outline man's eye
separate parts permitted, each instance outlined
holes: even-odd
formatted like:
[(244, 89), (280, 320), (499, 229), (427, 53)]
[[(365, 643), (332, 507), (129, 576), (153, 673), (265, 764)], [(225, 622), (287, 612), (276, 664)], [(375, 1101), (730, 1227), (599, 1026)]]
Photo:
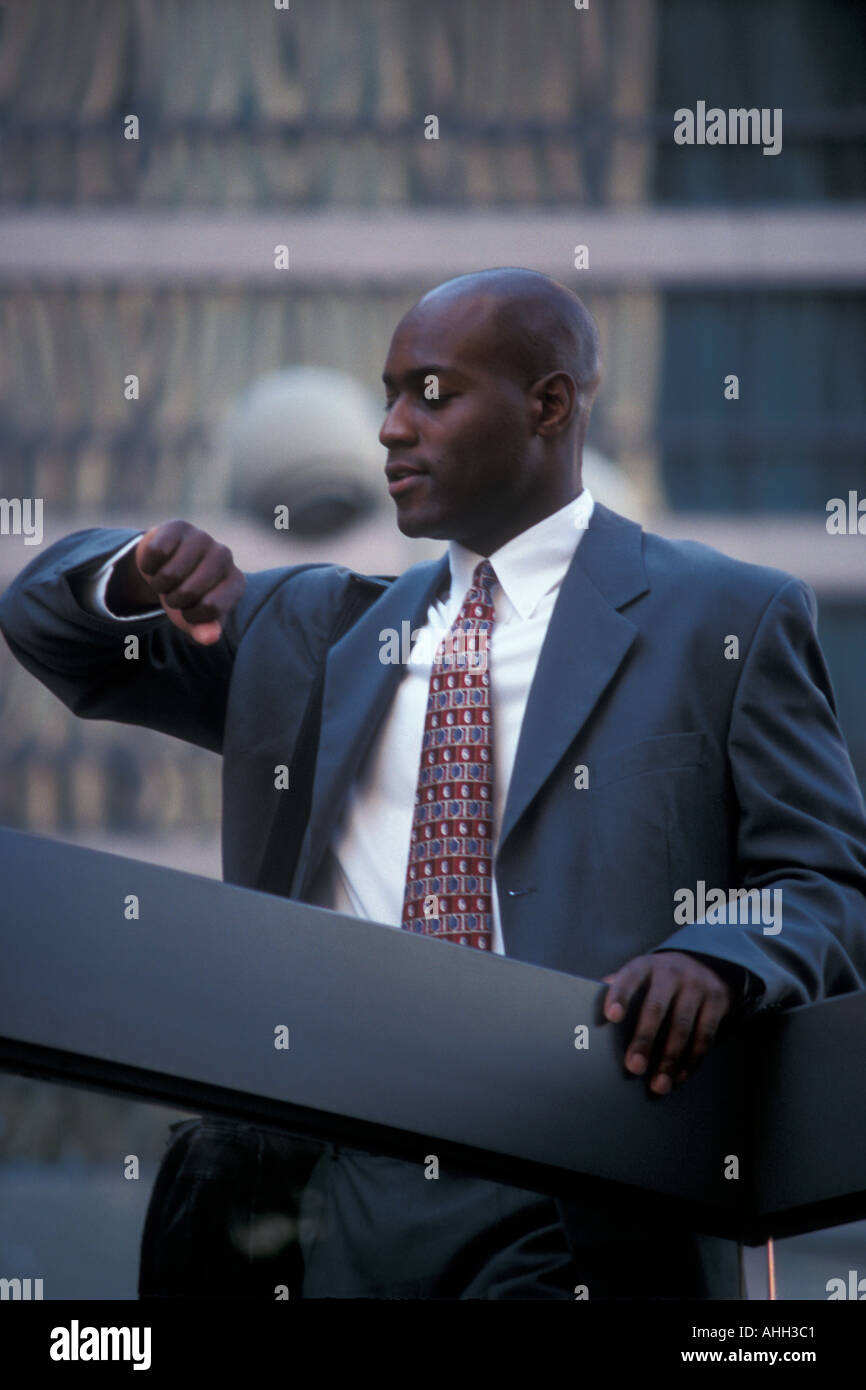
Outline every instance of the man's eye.
[[(451, 394), (441, 394), (437, 397), (428, 398), (425, 396), (420, 397), (424, 404), (434, 408), (443, 402), (451, 399)], [(393, 408), (394, 402), (385, 400), (381, 410), (386, 414)]]

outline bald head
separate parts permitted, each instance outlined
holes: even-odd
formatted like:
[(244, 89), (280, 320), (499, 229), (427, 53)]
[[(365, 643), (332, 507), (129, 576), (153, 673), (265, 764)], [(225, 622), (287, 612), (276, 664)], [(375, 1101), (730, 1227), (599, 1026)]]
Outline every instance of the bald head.
[(432, 289), (419, 300), (415, 309), (458, 306), (472, 316), (489, 341), (491, 353), (503, 372), (523, 388), (559, 370), (571, 376), (577, 389), (577, 404), (584, 435), (586, 420), (602, 374), (599, 336), (595, 321), (580, 299), (570, 289), (544, 274), (527, 269), (501, 267), (458, 276)]
[(382, 376), (387, 401), (379, 440), (388, 450), (389, 489), (396, 503), (398, 525), (405, 534), (457, 540), (479, 555), (490, 555), (512, 537), (561, 508), (581, 491), (581, 457), (590, 410), (600, 375), (599, 335), (591, 315), (573, 292), (545, 275), (519, 268), (499, 268), (461, 276), (432, 289), (410, 309), (394, 330)]

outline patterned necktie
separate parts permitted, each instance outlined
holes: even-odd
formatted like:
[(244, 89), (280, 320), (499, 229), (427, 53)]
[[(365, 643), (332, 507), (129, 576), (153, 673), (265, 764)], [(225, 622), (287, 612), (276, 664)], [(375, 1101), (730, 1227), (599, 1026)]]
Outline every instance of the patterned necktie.
[(498, 581), (487, 559), (475, 566), (472, 585), (448, 634), (440, 641), (432, 665), (415, 802), (402, 917), (403, 928), (489, 951), (493, 942), (492, 888), (493, 750), (490, 673), (488, 667), (489, 638), (495, 618), (491, 587)]

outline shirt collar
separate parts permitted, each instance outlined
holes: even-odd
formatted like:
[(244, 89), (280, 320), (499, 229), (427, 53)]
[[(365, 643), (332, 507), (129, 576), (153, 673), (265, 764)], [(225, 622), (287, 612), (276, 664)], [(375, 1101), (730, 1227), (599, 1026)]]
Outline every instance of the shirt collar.
[[(585, 487), (582, 492), (564, 506), (513, 538), (491, 554), (489, 558), (505, 596), (522, 619), (531, 617), (542, 597), (561, 583), (593, 512), (595, 500)], [(454, 540), (448, 542), (451, 577), (451, 599), (456, 600), (458, 608), (470, 586), (474, 569), (482, 557)]]

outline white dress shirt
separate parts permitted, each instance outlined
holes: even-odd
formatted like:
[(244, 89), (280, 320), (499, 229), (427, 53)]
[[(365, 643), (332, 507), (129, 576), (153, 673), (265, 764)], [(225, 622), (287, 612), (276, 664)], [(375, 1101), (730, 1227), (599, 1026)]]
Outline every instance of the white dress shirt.
[(102, 616), (114, 618), (121, 618), (125, 621), (134, 621), (164, 615), (164, 610), (160, 605), (153, 609), (140, 611), (133, 615), (122, 615), (108, 608), (106, 600), (106, 590), (116, 563), (130, 550), (136, 546), (145, 532), (141, 532), (110, 555), (100, 568), (82, 584), (82, 592), (94, 612)]
[[(449, 541), (450, 593), (432, 602), (395, 695), (359, 771), (307, 898), (311, 903), (400, 929), (413, 815), (433, 652), (457, 617), (481, 557), (455, 541)], [(493, 588), (495, 620), (488, 651), (491, 680), (494, 748), (493, 848), (495, 852), (522, 721), (536, 666), (561, 584), (595, 506), (591, 495), (585, 487), (580, 495), (506, 543), (489, 557), (499, 583)], [(114, 562), (141, 538), (137, 537), (111, 556), (91, 580), (88, 597), (95, 612), (117, 618), (105, 605), (105, 590)], [(493, 952), (504, 954), (495, 876), (493, 880)], [(124, 618), (124, 622), (151, 616), (151, 611)]]

